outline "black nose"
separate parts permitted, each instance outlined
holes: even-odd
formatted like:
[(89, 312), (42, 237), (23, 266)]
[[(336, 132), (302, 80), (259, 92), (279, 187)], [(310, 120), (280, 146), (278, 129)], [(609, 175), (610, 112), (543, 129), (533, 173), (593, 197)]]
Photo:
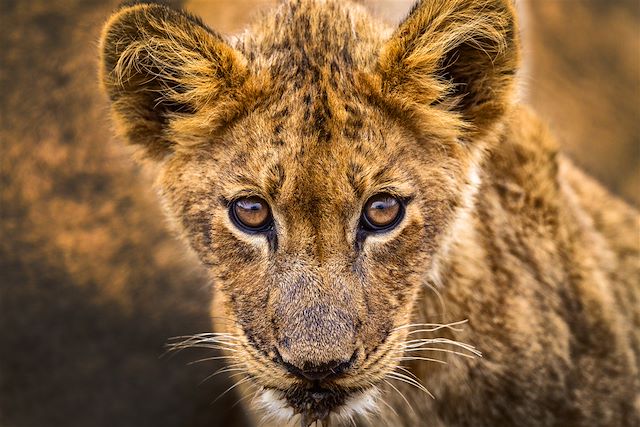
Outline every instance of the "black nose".
[(318, 365), (306, 363), (301, 367), (299, 367), (285, 361), (280, 356), (278, 362), (284, 366), (289, 373), (302, 379), (313, 381), (319, 381), (339, 376), (348, 370), (352, 366), (355, 361), (357, 356), (357, 352), (354, 352), (351, 358), (345, 361), (343, 360), (332, 361)]

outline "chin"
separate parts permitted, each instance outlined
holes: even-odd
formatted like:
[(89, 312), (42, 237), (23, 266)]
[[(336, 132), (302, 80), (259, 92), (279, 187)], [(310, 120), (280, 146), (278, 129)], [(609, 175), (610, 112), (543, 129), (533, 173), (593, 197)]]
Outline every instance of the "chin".
[(279, 390), (266, 388), (261, 391), (260, 396), (255, 399), (258, 407), (264, 414), (264, 420), (270, 420), (282, 422), (288, 422), (297, 417), (301, 427), (307, 427), (315, 422), (319, 422), (323, 426), (333, 425), (335, 421), (342, 422), (349, 421), (354, 422), (354, 417), (359, 416), (369, 417), (379, 411), (377, 402), (380, 392), (378, 388), (374, 386), (364, 389), (350, 390), (339, 388), (324, 388), (324, 386), (311, 385), (295, 386), (285, 390)]

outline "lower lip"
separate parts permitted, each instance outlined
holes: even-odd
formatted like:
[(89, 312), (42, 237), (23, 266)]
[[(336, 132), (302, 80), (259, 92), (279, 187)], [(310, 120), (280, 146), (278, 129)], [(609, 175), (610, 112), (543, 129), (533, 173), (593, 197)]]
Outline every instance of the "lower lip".
[(322, 420), (326, 419), (332, 410), (344, 404), (348, 396), (347, 392), (336, 390), (332, 390), (324, 389), (315, 385), (313, 388), (305, 389), (296, 389), (286, 392), (284, 396), (288, 404), (297, 412), (308, 419), (309, 423), (318, 420)]
[[(264, 390), (261, 399), (263, 408), (267, 413), (266, 415), (284, 423), (289, 423), (294, 416), (299, 415), (301, 424), (307, 426), (315, 421), (327, 421), (329, 417), (336, 417), (343, 421), (349, 420), (353, 415), (358, 414), (366, 416), (377, 412), (377, 399), (380, 391), (374, 387), (366, 390), (349, 392), (344, 390), (329, 391), (329, 394), (324, 394), (318, 403), (315, 399), (320, 396), (315, 396), (307, 389), (302, 388), (292, 389), (286, 392), (269, 389)], [(327, 391), (318, 387), (314, 392), (328, 393)]]

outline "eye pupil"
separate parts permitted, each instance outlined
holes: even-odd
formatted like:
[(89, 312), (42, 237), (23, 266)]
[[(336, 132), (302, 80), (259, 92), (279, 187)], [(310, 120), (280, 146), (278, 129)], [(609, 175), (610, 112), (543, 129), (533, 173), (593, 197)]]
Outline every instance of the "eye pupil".
[(253, 196), (238, 199), (233, 203), (231, 216), (237, 226), (246, 231), (254, 232), (265, 231), (270, 225), (272, 221), (271, 213), (268, 205), (263, 199)]
[(240, 200), (237, 205), (239, 209), (247, 210), (251, 210), (255, 211), (260, 210), (263, 208), (262, 204), (259, 202), (254, 202), (247, 200)]
[(373, 196), (369, 199), (365, 205), (363, 213), (363, 226), (371, 231), (385, 231), (398, 224), (403, 212), (401, 203), (397, 198), (389, 194), (384, 193)]
[(374, 209), (380, 210), (388, 208), (389, 205), (386, 200), (384, 201), (376, 201), (372, 203), (371, 208)]

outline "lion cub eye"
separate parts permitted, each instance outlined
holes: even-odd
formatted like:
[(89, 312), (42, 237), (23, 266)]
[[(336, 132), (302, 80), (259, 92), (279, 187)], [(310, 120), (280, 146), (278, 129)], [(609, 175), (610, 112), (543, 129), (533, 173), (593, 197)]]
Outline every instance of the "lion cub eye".
[(373, 196), (365, 203), (362, 216), (362, 225), (366, 230), (377, 232), (386, 231), (394, 227), (399, 223), (404, 211), (401, 201), (389, 194), (385, 193), (381, 193)]
[(247, 232), (261, 232), (266, 231), (272, 226), (272, 217), (270, 209), (266, 201), (256, 196), (245, 197), (235, 200), (230, 208), (231, 217), (236, 226)]

